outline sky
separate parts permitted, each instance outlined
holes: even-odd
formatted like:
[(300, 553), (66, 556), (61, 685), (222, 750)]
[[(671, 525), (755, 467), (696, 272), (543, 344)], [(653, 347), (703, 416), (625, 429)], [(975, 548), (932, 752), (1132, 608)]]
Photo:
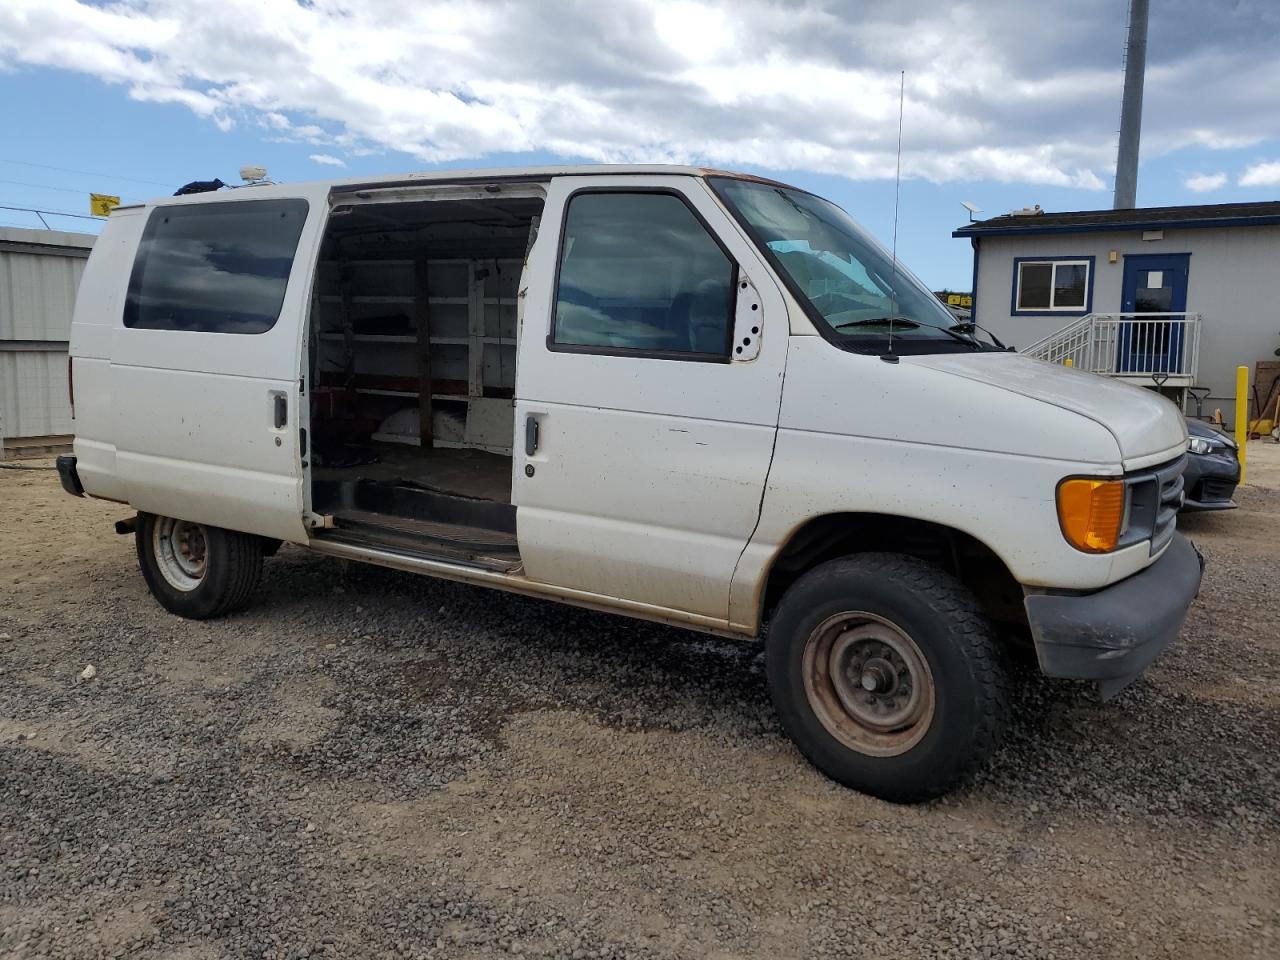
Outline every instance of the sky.
[[(275, 180), (297, 181), (431, 169), (559, 162), (682, 162), (763, 173), (832, 198), (888, 244), (893, 241), (900, 81), (904, 92), (897, 251), (934, 289), (970, 288), (970, 244), (949, 234), (969, 217), (960, 202), (972, 201), (989, 217), (1037, 203), (1048, 211), (1110, 208), (1121, 93), (1127, 8), (1126, 0), (1080, 0), (1068, 5), (1015, 0), (793, 0), (450, 0), (119, 0), (2, 0), (0, 27), (0, 205), (87, 214), (90, 190), (137, 200), (168, 194), (188, 180), (236, 181), (241, 164), (261, 164)], [(1280, 199), (1280, 1), (1275, 0), (1152, 0), (1138, 206)], [(101, 221), (46, 216), (54, 228), (97, 232)], [(40, 225), (32, 214), (0, 208), (0, 225)]]

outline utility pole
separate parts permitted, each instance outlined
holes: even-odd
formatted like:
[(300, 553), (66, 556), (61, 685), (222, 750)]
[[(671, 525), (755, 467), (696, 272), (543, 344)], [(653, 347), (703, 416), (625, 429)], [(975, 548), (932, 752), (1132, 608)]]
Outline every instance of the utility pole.
[(1130, 209), (1136, 206), (1137, 176), (1147, 41), (1149, 6), (1148, 0), (1130, 0), (1129, 20), (1122, 108), (1113, 203), (1113, 209)]

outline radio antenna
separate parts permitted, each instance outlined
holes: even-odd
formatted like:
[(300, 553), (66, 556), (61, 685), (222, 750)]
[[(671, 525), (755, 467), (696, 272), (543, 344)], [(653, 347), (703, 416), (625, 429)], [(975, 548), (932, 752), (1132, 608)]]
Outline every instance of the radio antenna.
[[(893, 313), (896, 315), (898, 309), (896, 295), (896, 247), (898, 231), (901, 163), (902, 147), (903, 114), (905, 81), (905, 70), (901, 70), (900, 76), (899, 120), (895, 177), (895, 193), (894, 218), (891, 263), (891, 286), (894, 292), (892, 303)], [(892, 353), (894, 317), (891, 315), (889, 323), (889, 352)]]

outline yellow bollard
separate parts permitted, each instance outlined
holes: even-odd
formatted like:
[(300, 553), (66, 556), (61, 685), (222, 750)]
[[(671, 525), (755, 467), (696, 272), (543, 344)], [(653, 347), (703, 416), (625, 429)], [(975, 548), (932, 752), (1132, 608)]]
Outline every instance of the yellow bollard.
[(1064, 359), (1064, 365), (1069, 368), (1073, 367), (1073, 360), (1070, 356)]
[(1246, 445), (1248, 433), (1248, 402), (1247, 398), (1248, 386), (1248, 367), (1243, 365), (1237, 367), (1236, 386), (1235, 437), (1238, 447), (1240, 466), (1240, 485), (1245, 483)]

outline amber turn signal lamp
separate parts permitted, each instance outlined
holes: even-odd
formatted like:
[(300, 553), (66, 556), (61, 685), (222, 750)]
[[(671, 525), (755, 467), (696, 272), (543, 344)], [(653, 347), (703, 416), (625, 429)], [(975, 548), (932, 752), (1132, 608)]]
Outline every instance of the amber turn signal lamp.
[(1098, 553), (1110, 551), (1116, 547), (1122, 530), (1125, 504), (1125, 485), (1123, 481), (1073, 478), (1058, 484), (1057, 505), (1061, 528), (1066, 539), (1075, 547), (1085, 552)]

